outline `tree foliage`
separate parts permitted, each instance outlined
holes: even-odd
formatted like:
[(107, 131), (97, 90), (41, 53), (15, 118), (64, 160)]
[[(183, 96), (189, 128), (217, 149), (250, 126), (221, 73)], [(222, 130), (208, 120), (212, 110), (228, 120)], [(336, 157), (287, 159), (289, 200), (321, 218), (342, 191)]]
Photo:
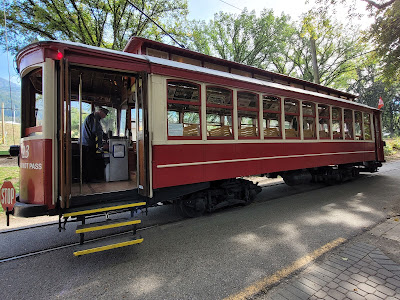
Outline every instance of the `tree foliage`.
[[(191, 38), (188, 42), (188, 46), (194, 50), (210, 55), (218, 56), (224, 59), (231, 60), (240, 63), (260, 67), (265, 63), (265, 55), (282, 52), (286, 43), (288, 38), (294, 30), (289, 23), (289, 17), (285, 15), (279, 17), (275, 17), (272, 10), (264, 10), (260, 13), (260, 17), (257, 17), (254, 11), (250, 12), (244, 10), (241, 14), (237, 15), (228, 13), (220, 12), (214, 15), (214, 20), (211, 20), (208, 24), (204, 22), (192, 22), (192, 34)], [(264, 49), (270, 49), (265, 53)]]
[(346, 88), (349, 76), (355, 77), (355, 66), (360, 63), (360, 56), (366, 48), (356, 30), (347, 30), (338, 23), (327, 18), (317, 19), (310, 14), (303, 16), (302, 22), (298, 23), (292, 22), (287, 15), (275, 16), (272, 10), (263, 10), (258, 18), (255, 13), (245, 10), (238, 15), (221, 12), (215, 15), (213, 20), (209, 22), (192, 23), (192, 37), (188, 43), (192, 49), (209, 55), (214, 55), (225, 59), (300, 78), (310, 81), (314, 80), (310, 47), (310, 37), (315, 38), (318, 58), (318, 65), (322, 84), (338, 88)]
[[(308, 52), (310, 51), (309, 40), (314, 39), (316, 44), (317, 60), (318, 69), (322, 84), (336, 88), (343, 89), (347, 89), (350, 80), (357, 78), (356, 69), (362, 65), (366, 59), (365, 55), (370, 51), (367, 43), (363, 41), (362, 36), (358, 27), (350, 26), (337, 22), (333, 16), (326, 13), (317, 15), (312, 9), (308, 13), (303, 16), (302, 22), (301, 35), (303, 39), (303, 43), (308, 43), (304, 47)], [(311, 59), (311, 54), (303, 55), (308, 58), (306, 62), (299, 64), (299, 68), (303, 65), (306, 80), (312, 81), (314, 77), (312, 70)]]
[[(179, 33), (180, 24), (185, 21), (188, 12), (186, 0), (66, 0), (12, 0), (7, 5), (7, 17), (8, 24), (7, 28), (11, 49), (16, 50), (32, 42), (43, 39), (50, 40), (60, 39), (119, 50), (123, 49), (130, 37), (135, 36), (143, 36), (160, 40), (165, 34), (128, 2), (132, 2), (154, 20), (169, 29), (174, 28), (173, 32)], [(4, 40), (5, 31), (4, 24), (4, 16), (1, 17), (0, 34)]]
[(378, 10), (376, 17), (376, 22), (371, 27), (370, 33), (377, 46), (377, 53), (382, 59), (384, 66), (384, 76), (389, 83), (395, 81), (400, 82), (400, 0), (396, 1), (392, 1), (393, 3), (385, 8)]
[(374, 43), (374, 47), (382, 62), (382, 73), (387, 84), (400, 81), (400, 6), (400, 0), (380, 0), (376, 1), (372, 0), (314, 0), (318, 6), (314, 10), (319, 14), (324, 14), (330, 11), (334, 11), (338, 6), (347, 7), (348, 21), (361, 16), (356, 11), (356, 4), (365, 3), (371, 17), (375, 18), (374, 23), (370, 26), (369, 30), (364, 33), (364, 38), (370, 40)]
[(380, 96), (384, 101), (384, 106), (382, 109), (382, 124), (384, 131), (388, 132), (392, 136), (400, 136), (400, 84), (393, 84), (389, 86), (383, 81), (376, 64), (377, 63), (369, 65), (365, 68), (357, 70), (358, 80), (348, 87), (350, 91), (359, 95), (358, 100), (359, 102), (373, 107), (377, 107)]

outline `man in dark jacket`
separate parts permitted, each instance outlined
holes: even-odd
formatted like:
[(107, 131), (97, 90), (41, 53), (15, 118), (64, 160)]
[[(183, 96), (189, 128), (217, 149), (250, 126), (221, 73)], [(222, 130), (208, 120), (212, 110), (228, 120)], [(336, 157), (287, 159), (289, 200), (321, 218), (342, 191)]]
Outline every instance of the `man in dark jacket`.
[(81, 140), (83, 151), (83, 181), (86, 182), (100, 181), (100, 180), (104, 179), (104, 162), (99, 151), (97, 150), (103, 149), (107, 149), (108, 144), (103, 144), (103, 136), (104, 132), (100, 123), (100, 120), (106, 117), (109, 111), (103, 107), (96, 107), (95, 111), (87, 116), (82, 126), (82, 131)]

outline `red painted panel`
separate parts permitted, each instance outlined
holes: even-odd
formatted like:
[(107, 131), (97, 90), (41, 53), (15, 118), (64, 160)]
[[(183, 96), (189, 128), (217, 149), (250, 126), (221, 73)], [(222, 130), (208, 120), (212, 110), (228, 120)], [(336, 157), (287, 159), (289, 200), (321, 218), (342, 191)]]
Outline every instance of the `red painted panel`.
[(130, 72), (136, 72), (143, 71), (150, 72), (150, 66), (147, 61), (141, 59), (137, 59), (130, 57), (122, 57), (114, 54), (98, 52), (99, 53), (90, 53), (88, 52), (84, 54), (70, 51), (64, 55), (68, 60), (71, 63), (83, 64), (87, 65), (94, 66), (101, 68), (108, 68), (113, 69), (124, 70)]
[(20, 166), (20, 201), (24, 203), (39, 204), (43, 204), (47, 205), (49, 209), (54, 208), (52, 201), (52, 141), (48, 139), (39, 139), (35, 140), (26, 140), (21, 143)]
[[(276, 143), (270, 144), (264, 143), (214, 144), (186, 145), (158, 145), (153, 147), (153, 188), (157, 188), (237, 177), (242, 176), (321, 166), (375, 160), (375, 153), (362, 153), (334, 154), (341, 152), (374, 151), (374, 143), (344, 142), (339, 143)], [(158, 167), (157, 166), (186, 163), (214, 162), (220, 163), (208, 163), (197, 165)], [(326, 154), (314, 156), (296, 157), (289, 157), (293, 155), (307, 155)], [(238, 161), (229, 160), (256, 158), (254, 160)], [(271, 159), (256, 159), (266, 157), (275, 157)]]

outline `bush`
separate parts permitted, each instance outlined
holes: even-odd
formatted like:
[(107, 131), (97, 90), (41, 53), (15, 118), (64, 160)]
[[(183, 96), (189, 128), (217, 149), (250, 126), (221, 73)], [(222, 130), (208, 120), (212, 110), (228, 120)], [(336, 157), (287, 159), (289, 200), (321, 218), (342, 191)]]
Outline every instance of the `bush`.
[(396, 150), (400, 150), (400, 138), (395, 138), (397, 139), (392, 140), (391, 144), (392, 148)]
[(391, 156), (396, 154), (399, 149), (400, 151), (400, 138), (396, 138), (394, 139), (390, 139), (386, 140), (386, 145), (384, 148), (384, 152), (385, 156)]
[(388, 142), (384, 148), (384, 155), (386, 156), (390, 156), (396, 154), (396, 151), (392, 149), (394, 148), (392, 147)]

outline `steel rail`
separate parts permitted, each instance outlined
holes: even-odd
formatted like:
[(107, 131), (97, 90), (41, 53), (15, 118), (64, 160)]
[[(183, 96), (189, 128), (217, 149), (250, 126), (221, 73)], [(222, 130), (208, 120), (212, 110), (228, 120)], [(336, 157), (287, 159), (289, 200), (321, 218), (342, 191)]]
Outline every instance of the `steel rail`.
[[(40, 250), (17, 255), (16, 256), (12, 256), (0, 259), (0, 264), (3, 263), (16, 260), (41, 254), (55, 251), (72, 247), (77, 246), (81, 243), (78, 242), (74, 242), (76, 243), (72, 243)], [(112, 237), (124, 235), (132, 234), (131, 229), (130, 231), (126, 231), (108, 235), (106, 236), (89, 239), (85, 242), (92, 242), (105, 239)], [(168, 221), (167, 223), (161, 224), (157, 224), (141, 228), (138, 228), (137, 231), (141, 231), (150, 229), (156, 227), (168, 224)], [(176, 220), (172, 221), (176, 223)]]
[[(63, 245), (40, 250), (17, 255), (3, 258), (0, 259), (0, 264), (3, 263), (20, 259), (50, 252), (64, 249), (80, 245), (79, 242), (76, 242)], [(182, 217), (177, 219), (162, 223), (158, 224), (151, 225), (137, 229), (137, 232), (146, 230), (157, 227), (174, 223), (187, 219)], [(87, 242), (92, 242), (105, 239), (110, 237), (119, 236), (127, 234), (132, 234), (131, 230), (130, 230), (117, 233), (91, 239), (88, 239)], [(58, 225), (58, 221), (57, 223), (51, 223), (22, 228), (17, 229), (4, 232), (0, 232), (0, 234), (13, 232), (21, 230), (31, 229), (39, 227), (43, 227), (53, 225)], [(260, 185), (262, 189), (274, 186), (285, 185), (285, 182), (280, 182), (276, 183)], [(363, 175), (360, 179), (368, 178), (376, 175), (374, 172), (373, 174)], [(285, 194), (284, 196), (268, 199), (268, 201), (275, 200), (286, 196)], [(304, 193), (309, 190), (296, 192), (296, 193), (290, 195), (294, 195)], [(321, 185), (315, 189), (317, 190), (328, 186), (321, 184)], [(261, 203), (256, 201), (253, 203)], [(236, 208), (234, 206), (230, 208)], [(391, 169), (387, 171), (392, 171)]]

